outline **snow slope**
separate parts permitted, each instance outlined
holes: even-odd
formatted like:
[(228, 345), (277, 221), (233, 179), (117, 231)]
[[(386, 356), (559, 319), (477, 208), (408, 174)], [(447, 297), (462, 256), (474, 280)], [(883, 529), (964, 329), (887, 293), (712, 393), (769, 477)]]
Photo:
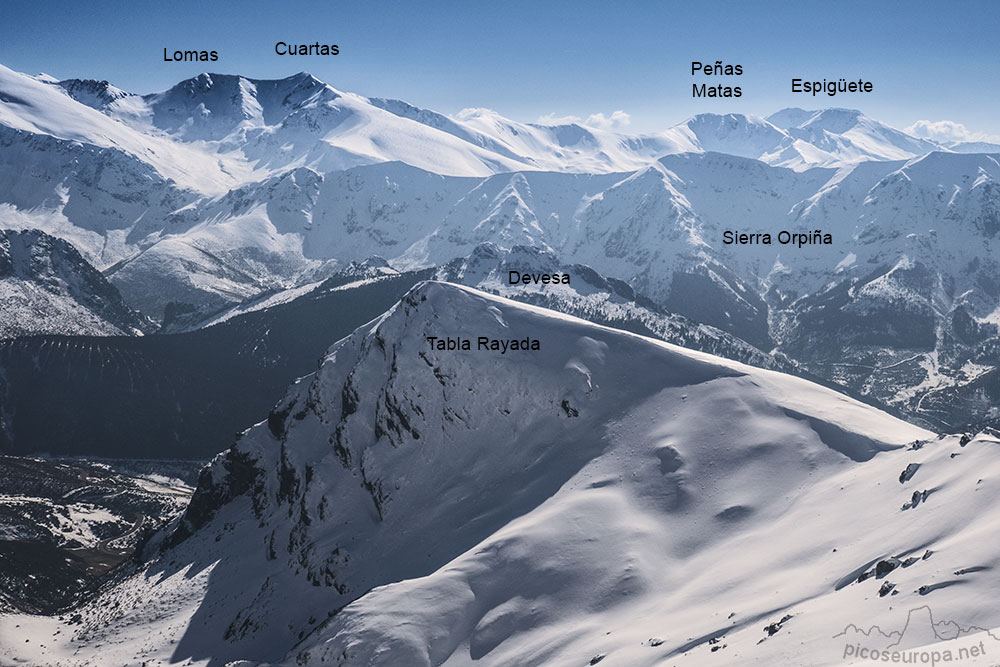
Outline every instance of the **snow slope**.
[(165, 178), (172, 179), (183, 187), (205, 191), (223, 191), (239, 182), (239, 178), (248, 176), (250, 170), (239, 166), (236, 161), (227, 162), (198, 148), (137, 130), (75, 100), (60, 86), (20, 74), (0, 65), (0, 125), (21, 134), (49, 136), (60, 140), (119, 151), (154, 167)]
[[(842, 658), (840, 634), (849, 623), (901, 624), (899, 610), (930, 604), (939, 616), (986, 628), (1000, 624), (992, 595), (996, 556), (983, 536), (995, 527), (999, 441), (987, 434), (961, 445), (956, 437), (940, 438), (807, 381), (738, 364), (444, 283), (423, 283), (383, 316), (333, 346), (316, 373), (300, 380), (273, 412), (205, 470), (184, 521), (153, 562), (82, 609), (80, 625), (61, 628), (74, 642), (50, 637), (58, 621), (17, 617), (4, 619), (4, 636), (18, 622), (30, 641), (5, 644), (4, 655), (46, 664), (83, 664), (94, 656), (121, 663), (168, 659), (220, 665), (232, 660), (307, 665), (605, 664), (838, 664)], [(430, 349), (426, 335), (538, 339), (539, 352), (449, 352)]]
[[(380, 165), (387, 180), (366, 206), (371, 214), (404, 216), (405, 227), (448, 238), (475, 230), (476, 242), (514, 239), (555, 246), (575, 217), (600, 204), (602, 189), (593, 178), (545, 179), (571, 191), (554, 211), (537, 205), (515, 182), (507, 192), (508, 172), (569, 172), (587, 174), (634, 174), (629, 209), (644, 206), (642, 187), (656, 184), (657, 160), (666, 154), (720, 152), (802, 170), (818, 165), (843, 166), (866, 160), (908, 159), (938, 148), (848, 110), (784, 110), (767, 119), (737, 115), (702, 114), (655, 135), (629, 136), (578, 125), (545, 126), (517, 123), (484, 109), (469, 109), (452, 118), (396, 100), (365, 97), (337, 90), (304, 72), (281, 80), (260, 80), (234, 75), (202, 74), (160, 93), (136, 96), (107, 82), (30, 77), (0, 69), (0, 183), (7, 194), (0, 218), (8, 228), (39, 228), (73, 242), (99, 270), (107, 270), (133, 303), (157, 318), (169, 299), (214, 309), (270, 288), (292, 286), (324, 260), (352, 261), (367, 258), (383, 240), (363, 218), (355, 224), (337, 202), (355, 189), (343, 170), (362, 165)], [(455, 201), (470, 189), (459, 181), (444, 183), (440, 176), (488, 177), (499, 172), (501, 177), (483, 181), (487, 193), (501, 183), (487, 218), (511, 214), (536, 226), (537, 231), (483, 222), (474, 198), (453, 212)], [(438, 177), (423, 178), (406, 210), (390, 208), (406, 164)], [(344, 249), (326, 237), (331, 224), (366, 228), (361, 249), (354, 234)], [(410, 263), (428, 260), (433, 249), (400, 248)], [(683, 182), (673, 181), (670, 206), (685, 208)], [(709, 179), (728, 180), (724, 163)], [(450, 248), (445, 261), (470, 250)], [(631, 280), (609, 265), (604, 272)], [(626, 256), (635, 248), (623, 247), (614, 251)], [(802, 196), (815, 195), (820, 182)], [(652, 294), (654, 285), (639, 285)], [(438, 228), (450, 214), (451, 224)]]
[[(847, 110), (812, 112), (785, 109), (771, 117), (775, 122), (753, 116), (702, 114), (662, 132), (645, 135), (627, 135), (576, 124), (549, 126), (518, 123), (485, 109), (468, 109), (452, 117), (390, 99), (370, 98), (338, 90), (303, 72), (281, 80), (262, 80), (233, 75), (203, 73), (162, 92), (141, 96), (124, 91), (105, 81), (79, 80), (54, 81), (43, 77), (29, 77), (4, 68), (0, 70), (0, 122), (9, 129), (123, 151), (185, 188), (215, 194), (243, 183), (304, 166), (323, 173), (359, 165), (399, 161), (439, 174), (477, 176), (524, 169), (592, 173), (636, 170), (665, 154), (719, 150), (794, 168), (912, 157), (942, 148)], [(782, 120), (811, 113), (815, 115), (794, 127)], [(830, 117), (849, 114), (850, 122)]]
[[(509, 249), (503, 249), (490, 242), (476, 247), (468, 257), (458, 258), (438, 269), (435, 274), (437, 279), (461, 284), (517, 301), (576, 316), (588, 321), (642, 334), (691, 349), (699, 350), (759, 367), (795, 373), (794, 364), (754, 347), (737, 337), (715, 328), (667, 311), (620, 280), (603, 276), (586, 265), (563, 265), (553, 253), (526, 246), (516, 245)], [(570, 284), (535, 282), (510, 284), (511, 271), (536, 277), (543, 274), (567, 276)]]
[[(906, 159), (942, 149), (941, 145), (925, 139), (917, 138), (865, 116), (858, 110), (838, 108), (810, 111), (794, 108), (779, 111), (766, 118), (769, 122), (784, 129), (798, 147), (805, 143), (809, 150), (804, 157), (806, 162), (832, 165), (854, 163), (873, 160), (880, 161)], [(818, 157), (825, 154), (826, 158)]]

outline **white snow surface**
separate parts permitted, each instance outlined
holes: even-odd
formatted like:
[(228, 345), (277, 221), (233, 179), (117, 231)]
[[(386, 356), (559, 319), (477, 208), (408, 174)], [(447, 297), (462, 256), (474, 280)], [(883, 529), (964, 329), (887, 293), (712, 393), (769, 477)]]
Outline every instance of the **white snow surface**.
[[(993, 596), (997, 558), (989, 537), (996, 529), (990, 508), (1000, 501), (1000, 441), (987, 433), (962, 446), (956, 437), (941, 438), (810, 382), (665, 344), (446, 283), (419, 284), (387, 314), (334, 345), (316, 373), (297, 382), (278, 409), (288, 416), (255, 426), (212, 467), (213, 493), (239, 483), (233, 462), (239, 458), (259, 472), (251, 490), (222, 505), (192, 536), (86, 606), (81, 626), (61, 626), (55, 619), (3, 618), (2, 660), (40, 665), (139, 664), (144, 660), (190, 664), (377, 665), (582, 665), (602, 656), (604, 665), (833, 665), (842, 663), (845, 627), (902, 627), (908, 609), (930, 604), (937, 618), (986, 629), (1000, 624)], [(441, 351), (430, 349), (426, 336), (535, 338), (540, 351)], [(856, 580), (882, 560), (898, 565), (885, 576)], [(898, 593), (878, 596), (887, 580)], [(913, 464), (916, 472), (900, 483), (901, 472)]]
[(61, 140), (118, 150), (155, 167), (166, 178), (172, 179), (182, 186), (200, 191), (224, 191), (239, 182), (239, 178), (248, 176), (251, 170), (235, 160), (224, 165), (223, 159), (197, 147), (137, 130), (69, 97), (58, 85), (37, 80), (0, 65), (0, 124), (19, 132), (50, 136)]

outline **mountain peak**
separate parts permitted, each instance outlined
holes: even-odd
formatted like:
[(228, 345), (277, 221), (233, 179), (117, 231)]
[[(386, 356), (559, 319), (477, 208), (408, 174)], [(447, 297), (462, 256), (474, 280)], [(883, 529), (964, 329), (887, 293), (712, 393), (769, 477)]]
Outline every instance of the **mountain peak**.
[[(653, 603), (662, 587), (631, 584), (655, 579), (662, 570), (663, 535), (729, 520), (727, 530), (710, 529), (691, 557), (714, 559), (711, 545), (735, 532), (754, 541), (781, 514), (795, 510), (795, 498), (852, 463), (929, 434), (807, 382), (740, 365), (450, 283), (419, 282), (389, 311), (333, 345), (315, 373), (299, 380), (269, 414), (206, 470), (163, 563), (217, 543), (232, 553), (232, 567), (215, 569), (203, 596), (214, 612), (207, 630), (223, 634), (227, 626), (245, 628), (232, 639), (239, 657), (264, 659), (297, 644), (318, 604), (351, 615), (366, 591), (409, 585), (461, 557), (459, 590), (515, 590), (514, 595), (489, 595), (477, 616), (499, 616), (511, 599), (532, 598), (526, 588), (553, 574), (549, 562), (559, 562), (558, 595), (593, 596), (595, 579), (608, 614), (636, 598)], [(343, 639), (339, 616), (315, 628), (316, 662), (327, 661)], [(231, 593), (264, 571), (271, 577), (249, 605)], [(254, 519), (218, 539), (219, 527), (252, 508)], [(741, 436), (720, 442), (719, 423), (706, 414), (731, 412), (725, 426)], [(405, 646), (393, 643), (392, 664), (419, 664)], [(582, 529), (569, 519), (585, 506), (599, 517)], [(521, 557), (550, 544), (562, 550), (558, 559)], [(472, 598), (434, 591), (435, 603), (448, 606)], [(654, 554), (621, 568), (621, 552)], [(457, 646), (472, 630), (472, 623), (449, 631)], [(621, 577), (593, 576), (619, 566)], [(271, 544), (271, 549), (243, 548), (247, 544)], [(530, 577), (512, 576), (529, 568)]]
[(704, 151), (723, 152), (738, 156), (759, 159), (763, 156), (774, 151), (784, 143), (790, 141), (786, 133), (763, 118), (737, 113), (722, 114), (704, 113), (696, 115), (678, 126), (682, 131), (690, 134), (698, 146)]
[(788, 107), (780, 110), (766, 117), (766, 120), (776, 126), (786, 130), (792, 127), (796, 127), (805, 122), (816, 112), (812, 110), (806, 110), (796, 107)]
[(218, 73), (203, 72), (195, 76), (181, 81), (174, 85), (170, 90), (183, 91), (191, 95), (205, 92), (220, 86), (234, 85), (244, 77), (237, 75), (224, 74)]
[(819, 127), (827, 131), (837, 134), (842, 134), (857, 125), (861, 119), (866, 118), (860, 110), (843, 108), (828, 108), (813, 112), (810, 118), (799, 125), (800, 128)]
[(756, 116), (733, 112), (723, 114), (711, 112), (707, 112), (693, 115), (681, 125), (716, 123), (725, 123), (733, 125), (738, 124), (755, 124), (759, 125), (767, 122), (763, 118)]
[(297, 83), (303, 83), (303, 82), (312, 84), (327, 85), (323, 81), (306, 71), (301, 71), (292, 75), (285, 77), (284, 81), (289, 81)]
[(107, 80), (77, 79), (67, 79), (56, 83), (74, 100), (98, 110), (103, 110), (119, 99), (135, 95), (110, 84)]
[(786, 108), (767, 116), (766, 120), (776, 126), (786, 130), (810, 126), (820, 125), (829, 131), (839, 134), (853, 127), (860, 118), (865, 117), (860, 110), (834, 107), (817, 110), (807, 110), (795, 107)]

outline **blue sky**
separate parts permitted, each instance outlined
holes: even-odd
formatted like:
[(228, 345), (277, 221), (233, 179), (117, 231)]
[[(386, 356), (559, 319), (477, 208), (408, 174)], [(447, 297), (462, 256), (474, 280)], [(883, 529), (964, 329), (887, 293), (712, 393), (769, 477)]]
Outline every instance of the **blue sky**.
[[(488, 107), (517, 120), (533, 121), (543, 115), (585, 117), (622, 110), (629, 116), (628, 132), (660, 130), (701, 111), (764, 114), (786, 107), (850, 106), (900, 128), (921, 120), (960, 122), (971, 131), (999, 136), (1000, 58), (996, 44), (1000, 20), (1000, 2), (984, 0), (973, 2), (631, 2), (428, 2), (424, 3), (311, 1), (287, 2), (144, 2), (5, 0), (0, 5), (0, 63), (27, 73), (47, 72), (58, 77), (102, 78), (140, 94), (160, 90), (203, 71), (238, 73), (257, 78), (282, 77), (305, 69), (339, 89), (375, 96), (386, 96), (452, 114), (465, 107)], [(716, 100), (691, 98), (691, 60), (736, 62), (744, 66), (740, 99)], [(790, 93), (792, 77), (865, 79), (874, 82), (875, 93), (831, 98)], [(280, 57), (272, 49), (277, 42), (336, 42), (342, 51), (337, 57)], [(220, 55), (218, 63), (163, 63), (162, 49), (216, 49)]]

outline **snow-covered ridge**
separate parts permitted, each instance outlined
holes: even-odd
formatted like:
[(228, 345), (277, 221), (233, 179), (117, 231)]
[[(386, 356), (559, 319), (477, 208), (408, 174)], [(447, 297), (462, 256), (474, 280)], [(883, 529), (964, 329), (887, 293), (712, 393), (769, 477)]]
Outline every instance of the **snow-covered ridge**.
[[(737, 337), (715, 328), (666, 311), (652, 300), (636, 292), (624, 281), (602, 275), (586, 265), (563, 265), (553, 253), (526, 246), (516, 245), (507, 250), (491, 243), (485, 243), (476, 247), (469, 256), (455, 259), (436, 270), (436, 279), (461, 284), (517, 301), (580, 317), (589, 321), (631, 331), (637, 331), (691, 349), (696, 349), (759, 367), (790, 372), (795, 370), (791, 364), (753, 346)], [(566, 277), (568, 284), (539, 282), (510, 284), (510, 271), (537, 278), (542, 274)]]
[[(137, 129), (73, 98), (64, 87), (20, 74), (0, 65), (0, 126), (31, 135), (50, 136), (63, 141), (81, 143), (89, 146), (118, 150), (155, 169), (165, 178), (171, 179), (183, 187), (212, 192), (228, 189), (250, 174), (251, 170), (237, 161), (221, 159), (200, 147)], [(131, 100), (131, 96), (124, 96), (119, 101)], [(75, 89), (69, 82), (66, 88)]]
[[(468, 109), (452, 117), (397, 100), (365, 97), (336, 89), (304, 72), (279, 80), (264, 80), (235, 75), (206, 73), (181, 82), (166, 91), (141, 96), (119, 89), (107, 81), (71, 80), (57, 82), (45, 77), (27, 77), (5, 68), (0, 71), (0, 87), (4, 96), (0, 120), (9, 126), (102, 145), (114, 145), (163, 170), (164, 175), (206, 191), (252, 174), (260, 177), (300, 165), (323, 171), (397, 160), (441, 174), (480, 176), (495, 172), (528, 169), (593, 173), (634, 170), (667, 153), (717, 150), (799, 169), (815, 166), (839, 166), (865, 160), (901, 159), (948, 148), (911, 136), (849, 110), (806, 111), (788, 108), (765, 119), (737, 114), (702, 114), (661, 132), (632, 136), (577, 124), (549, 126), (516, 122), (484, 109)], [(167, 163), (197, 165), (197, 179), (185, 178)], [(57, 91), (70, 99), (60, 101), (51, 94)], [(94, 112), (118, 122), (103, 122)]]

